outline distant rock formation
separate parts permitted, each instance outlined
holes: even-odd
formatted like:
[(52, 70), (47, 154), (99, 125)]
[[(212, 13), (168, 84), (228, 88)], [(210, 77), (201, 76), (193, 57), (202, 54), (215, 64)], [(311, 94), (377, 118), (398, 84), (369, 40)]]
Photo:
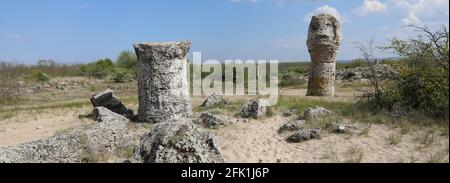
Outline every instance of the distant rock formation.
[(388, 79), (392, 79), (398, 76), (398, 72), (391, 67), (391, 66), (384, 64), (376, 64), (372, 66), (374, 67), (365, 67), (345, 68), (337, 71), (336, 78), (342, 80), (346, 81), (365, 80), (372, 78), (374, 78), (374, 73), (376, 78), (378, 78), (382, 80)]
[(337, 18), (331, 15), (325, 14), (319, 14), (321, 15), (313, 16), (309, 28), (307, 44), (311, 58), (311, 72), (309, 76), (307, 96), (334, 96), (335, 92), (335, 82), (336, 62), (336, 58), (341, 41), (341, 25)]
[(142, 43), (134, 45), (135, 51), (139, 61), (138, 83), (139, 91), (139, 104), (138, 117), (140, 121), (145, 122), (159, 123), (164, 122), (175, 122), (184, 119), (190, 119), (192, 115), (191, 105), (189, 97), (189, 87), (187, 77), (187, 54), (191, 46), (191, 42), (187, 42)]

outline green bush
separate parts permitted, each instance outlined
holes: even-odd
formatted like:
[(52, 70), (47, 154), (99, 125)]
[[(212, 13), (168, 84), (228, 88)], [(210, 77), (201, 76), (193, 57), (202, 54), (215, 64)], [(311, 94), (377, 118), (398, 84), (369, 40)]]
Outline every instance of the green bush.
[(97, 61), (97, 62), (81, 66), (80, 69), (83, 75), (86, 76), (96, 78), (104, 78), (110, 74), (114, 69), (114, 65), (112, 61), (110, 59), (106, 58), (107, 59), (102, 59)]
[(36, 70), (31, 73), (30, 80), (40, 82), (46, 82), (50, 80), (50, 78), (47, 73), (44, 72), (39, 70)]
[(449, 101), (449, 74), (448, 68), (449, 64), (448, 35), (448, 28), (444, 27), (434, 32), (426, 27), (413, 27), (422, 34), (413, 39), (403, 40), (393, 39), (388, 47), (384, 49), (389, 50), (403, 58), (395, 64), (395, 68), (399, 73), (397, 78), (389, 81), (385, 84), (380, 97), (377, 102), (383, 108), (388, 110), (392, 113), (398, 115), (405, 115), (411, 112), (419, 112), (430, 117), (440, 118), (448, 119)]
[(112, 78), (114, 82), (120, 83), (124, 83), (133, 81), (134, 75), (131, 70), (120, 68), (115, 68), (113, 74), (113, 78)]
[(128, 70), (128, 72), (132, 74), (136, 79), (137, 77), (137, 73), (138, 61), (136, 56), (133, 52), (129, 51), (122, 51), (118, 57), (116, 61), (117, 67)]
[(128, 69), (133, 69), (137, 68), (138, 61), (136, 55), (130, 51), (122, 51), (118, 57), (116, 62), (118, 66), (118, 67)]

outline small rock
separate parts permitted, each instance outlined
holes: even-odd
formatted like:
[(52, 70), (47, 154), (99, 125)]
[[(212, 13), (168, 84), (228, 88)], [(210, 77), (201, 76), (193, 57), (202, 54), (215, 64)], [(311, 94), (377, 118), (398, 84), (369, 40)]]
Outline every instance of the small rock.
[(278, 132), (278, 133), (282, 133), (286, 131), (295, 131), (303, 129), (305, 124), (305, 120), (295, 120), (297, 121), (292, 121), (288, 123), (287, 123), (280, 128)]
[(336, 132), (339, 133), (345, 133), (347, 129), (345, 126), (341, 125), (337, 125)]
[(43, 129), (43, 127), (41, 126), (36, 127), (37, 130)]
[(321, 130), (305, 129), (294, 132), (287, 140), (290, 142), (295, 143), (296, 143), (313, 139), (320, 137)]
[(224, 100), (224, 99), (222, 95), (218, 95), (214, 93), (210, 96), (203, 102), (201, 106), (204, 107), (209, 107), (215, 105), (223, 105), (228, 103)]
[(322, 107), (316, 106), (316, 108), (313, 108), (309, 107), (309, 108), (305, 110), (304, 115), (303, 115), (306, 120), (312, 120), (321, 118), (327, 116), (331, 114), (331, 111), (328, 110)]
[(62, 90), (66, 90), (65, 89), (64, 87), (60, 85), (56, 85), (56, 89)]
[(199, 120), (200, 123), (209, 128), (214, 128), (220, 125), (225, 125), (226, 121), (221, 117), (214, 115), (210, 113), (202, 113)]
[(241, 117), (246, 118), (253, 118), (258, 119), (262, 117), (266, 114), (267, 109), (263, 102), (265, 102), (264, 101), (260, 99), (256, 101), (251, 101), (246, 103), (244, 107), (241, 111), (240, 113)]

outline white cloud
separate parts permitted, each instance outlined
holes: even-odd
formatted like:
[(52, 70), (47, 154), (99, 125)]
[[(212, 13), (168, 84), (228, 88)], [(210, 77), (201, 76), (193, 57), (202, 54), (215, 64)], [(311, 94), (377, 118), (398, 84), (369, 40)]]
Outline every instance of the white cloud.
[(377, 0), (365, 0), (363, 3), (363, 5), (359, 7), (355, 10), (357, 14), (361, 16), (365, 16), (371, 14), (379, 12), (383, 12), (387, 11), (387, 5)]
[(391, 0), (389, 5), (392, 6), (393, 12), (398, 16), (399, 16), (403, 24), (433, 24), (435, 23), (448, 25), (449, 17), (449, 0)]
[(341, 15), (337, 9), (333, 7), (327, 6), (329, 5), (325, 5), (318, 8), (314, 11), (306, 15), (303, 20), (306, 22), (310, 22), (311, 18), (316, 15), (324, 14), (328, 14), (333, 16), (336, 17), (337, 20), (343, 24), (346, 23), (351, 23), (351, 21), (349, 18), (341, 16)]

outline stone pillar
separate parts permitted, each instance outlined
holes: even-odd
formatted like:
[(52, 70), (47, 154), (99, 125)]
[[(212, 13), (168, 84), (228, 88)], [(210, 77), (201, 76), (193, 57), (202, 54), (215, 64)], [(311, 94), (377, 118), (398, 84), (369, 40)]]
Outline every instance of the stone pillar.
[(140, 121), (145, 122), (159, 123), (164, 122), (175, 122), (186, 119), (190, 119), (192, 115), (192, 111), (189, 94), (189, 86), (187, 78), (187, 54), (191, 46), (191, 42), (170, 42), (158, 43), (155, 42), (151, 43), (145, 43), (135, 44), (134, 46), (139, 62), (138, 87), (139, 89), (139, 104), (138, 117)]
[(309, 28), (307, 44), (311, 58), (311, 71), (309, 76), (307, 96), (334, 96), (335, 92), (336, 63), (336, 58), (341, 40), (341, 27), (339, 21), (334, 16), (326, 14), (322, 14), (315, 16), (313, 16)]

